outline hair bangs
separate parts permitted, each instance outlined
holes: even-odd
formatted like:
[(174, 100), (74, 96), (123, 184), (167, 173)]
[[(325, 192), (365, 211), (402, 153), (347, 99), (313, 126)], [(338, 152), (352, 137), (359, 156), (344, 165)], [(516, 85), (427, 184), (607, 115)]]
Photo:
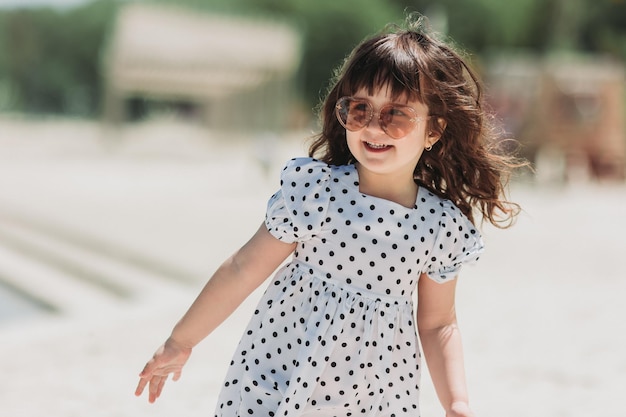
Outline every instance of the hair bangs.
[[(358, 56), (353, 57), (352, 65), (347, 68), (343, 77), (345, 83), (342, 89), (342, 95), (351, 95), (360, 90), (365, 90), (371, 95), (384, 88), (389, 88), (388, 92), (393, 100), (425, 101), (423, 87), (422, 74), (423, 72), (419, 65), (420, 60), (416, 59), (416, 54), (407, 47), (406, 43), (397, 38), (387, 39), (377, 42), (373, 42), (368, 50)], [(402, 45), (398, 49), (398, 44)]]

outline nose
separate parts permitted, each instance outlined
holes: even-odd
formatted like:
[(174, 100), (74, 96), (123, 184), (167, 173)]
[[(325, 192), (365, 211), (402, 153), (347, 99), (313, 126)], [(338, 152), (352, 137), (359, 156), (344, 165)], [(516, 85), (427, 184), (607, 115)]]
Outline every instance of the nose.
[(366, 126), (367, 127), (376, 129), (380, 131), (384, 132), (381, 121), (381, 112), (379, 111), (377, 112), (372, 112), (372, 115), (369, 122)]

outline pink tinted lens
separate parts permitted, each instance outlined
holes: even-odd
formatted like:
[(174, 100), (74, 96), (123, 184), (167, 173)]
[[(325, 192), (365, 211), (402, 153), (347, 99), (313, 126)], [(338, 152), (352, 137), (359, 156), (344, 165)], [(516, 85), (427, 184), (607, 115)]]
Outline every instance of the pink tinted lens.
[(414, 120), (415, 116), (412, 108), (407, 106), (387, 105), (381, 109), (379, 120), (381, 127), (390, 137), (398, 139), (405, 136), (412, 131), (415, 125)]
[[(374, 115), (373, 107), (369, 101), (347, 97), (343, 97), (337, 102), (336, 109), (336, 115), (340, 123), (348, 130), (353, 131), (357, 131), (366, 127), (370, 122)], [(415, 115), (414, 111), (411, 107), (391, 104), (383, 107), (380, 112), (379, 117), (379, 124), (385, 133), (392, 138), (397, 139), (406, 136), (415, 127)]]
[(362, 100), (357, 100), (344, 97), (338, 101), (336, 108), (336, 114), (341, 124), (347, 129), (351, 131), (356, 131), (365, 127), (371, 120), (373, 112), (369, 103), (369, 102)]

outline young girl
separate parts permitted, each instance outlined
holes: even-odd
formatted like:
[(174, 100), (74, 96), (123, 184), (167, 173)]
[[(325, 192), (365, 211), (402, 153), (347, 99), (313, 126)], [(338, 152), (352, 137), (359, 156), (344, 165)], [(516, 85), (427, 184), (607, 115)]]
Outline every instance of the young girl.
[[(481, 88), (476, 77), (459, 55), (425, 31), (419, 21), (407, 30), (398, 29), (367, 39), (356, 48), (343, 65), (321, 108), (322, 131), (311, 146), (310, 157), (290, 160), (281, 173), (280, 189), (270, 198), (264, 223), (250, 240), (219, 267), (168, 338), (141, 372), (136, 396), (149, 384), (149, 402), (158, 398), (170, 373), (176, 381), (194, 346), (214, 330), (256, 288), (289, 256), (293, 258), (274, 275), (237, 347), (221, 392), (215, 414), (222, 417), (247, 416), (419, 416), (421, 357), (418, 335), (436, 390), (447, 417), (472, 416), (466, 389), (461, 341), (455, 311), (456, 277), (462, 264), (476, 260), (483, 249), (481, 237), (473, 224), (473, 210), (492, 223), (514, 218), (516, 208), (502, 199), (509, 158), (490, 153), (493, 141), (481, 103)], [(414, 315), (413, 296), (417, 289), (417, 311)]]

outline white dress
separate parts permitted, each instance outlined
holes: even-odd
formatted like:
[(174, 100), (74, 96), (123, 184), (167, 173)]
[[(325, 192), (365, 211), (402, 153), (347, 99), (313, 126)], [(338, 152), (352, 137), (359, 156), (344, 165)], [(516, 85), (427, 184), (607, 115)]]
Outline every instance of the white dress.
[(263, 416), (311, 417), (316, 416), (419, 416), (419, 393), (421, 358), (415, 323), (413, 297), (420, 274), (426, 272), (431, 279), (441, 282), (454, 279), (462, 263), (476, 260), (483, 249), (482, 239), (473, 225), (450, 201), (441, 199), (423, 188), (419, 189), (415, 207), (408, 208), (390, 201), (363, 194), (359, 191), (357, 171), (353, 165), (331, 166), (311, 158), (298, 158), (288, 162), (282, 173), (280, 190), (269, 199), (265, 224), (272, 235), (285, 242), (298, 242), (293, 259), (278, 271), (269, 284), (235, 352), (217, 404), (215, 415), (220, 417)]

